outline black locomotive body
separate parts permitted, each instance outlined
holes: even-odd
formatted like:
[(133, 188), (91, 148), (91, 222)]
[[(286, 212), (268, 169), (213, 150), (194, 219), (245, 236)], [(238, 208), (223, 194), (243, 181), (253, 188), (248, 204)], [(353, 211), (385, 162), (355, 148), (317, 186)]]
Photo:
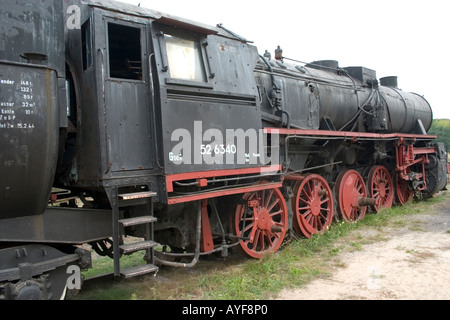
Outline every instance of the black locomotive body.
[[(0, 16), (3, 22), (0, 35), (0, 241), (0, 298), (11, 299), (38, 298), (59, 298), (69, 289), (78, 289), (76, 270), (90, 267), (90, 254), (79, 246), (88, 243), (99, 253), (114, 258), (114, 275), (132, 276), (156, 271), (158, 265), (193, 266), (201, 255), (219, 252), (226, 256), (230, 248), (238, 247), (255, 259), (276, 250), (292, 232), (308, 237), (326, 230), (334, 218), (357, 222), (368, 212), (409, 201), (415, 196), (428, 197), (443, 189), (447, 181), (445, 146), (433, 142), (436, 137), (426, 134), (432, 123), (432, 109), (423, 97), (397, 89), (396, 78), (377, 79), (375, 71), (362, 67), (340, 68), (336, 61), (288, 62), (277, 49), (274, 60), (269, 54), (259, 55), (256, 46), (222, 26), (212, 27), (147, 9), (112, 1), (44, 0), (37, 3), (19, 0), (14, 2), (3, 1)], [(146, 264), (127, 270), (120, 268), (120, 256), (140, 250), (146, 250)], [(186, 263), (174, 262), (174, 258), (190, 258)], [(133, 236), (125, 245), (122, 239)]]

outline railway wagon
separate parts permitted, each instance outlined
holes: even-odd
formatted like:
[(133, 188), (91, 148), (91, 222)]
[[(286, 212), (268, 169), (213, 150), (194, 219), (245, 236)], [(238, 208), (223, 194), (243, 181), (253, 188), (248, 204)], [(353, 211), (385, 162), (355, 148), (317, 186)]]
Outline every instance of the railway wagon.
[[(284, 57), (281, 48), (261, 54), (252, 43), (222, 25), (210, 26), (156, 11), (113, 1), (47, 0), (33, 2), (19, 0), (1, 2), (0, 60), (0, 299), (61, 299), (69, 292), (81, 288), (80, 270), (92, 267), (90, 251), (83, 249), (87, 243), (98, 253), (113, 258), (115, 276), (131, 277), (157, 271), (159, 266), (192, 267), (204, 255), (216, 253), (227, 256), (232, 248), (243, 250), (249, 257), (260, 258), (279, 249), (284, 240), (295, 234), (308, 237), (325, 231), (334, 219), (352, 222), (362, 220), (367, 212), (431, 196), (445, 187), (447, 171), (445, 146), (434, 141), (438, 137), (427, 134), (433, 120), (431, 107), (422, 96), (399, 90), (396, 77), (377, 78), (376, 71), (363, 67), (341, 67), (333, 60), (304, 63)], [(146, 251), (144, 264), (126, 269), (121, 266), (121, 256), (142, 250)]]

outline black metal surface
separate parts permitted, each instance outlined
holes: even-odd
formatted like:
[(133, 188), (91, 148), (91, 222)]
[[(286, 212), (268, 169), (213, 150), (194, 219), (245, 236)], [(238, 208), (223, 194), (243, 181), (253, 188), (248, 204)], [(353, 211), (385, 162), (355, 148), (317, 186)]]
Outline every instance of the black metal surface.
[(414, 93), (403, 92), (402, 90), (390, 87), (380, 87), (380, 90), (386, 99), (388, 106), (391, 125), (391, 132), (410, 133), (422, 133), (416, 130), (417, 122), (419, 119), (421, 121), (426, 133), (430, 129), (433, 119), (432, 110), (430, 105), (424, 97)]
[(0, 280), (2, 284), (2, 299), (11, 300), (59, 300), (64, 297), (64, 293), (66, 289), (66, 281), (70, 274), (67, 269), (69, 265), (73, 265), (79, 270), (87, 268), (91, 265), (91, 259), (90, 252), (78, 248), (74, 253), (65, 253), (50, 246), (37, 244), (28, 244), (0, 250)]
[(274, 72), (270, 73), (262, 62), (256, 73), (258, 83), (261, 87), (263, 119), (273, 124), (279, 123), (274, 106), (270, 103), (270, 95), (273, 86), (270, 78), (271, 74), (280, 88), (280, 97), (283, 109), (290, 114), (290, 119), (292, 126), (303, 129), (320, 129), (320, 123), (324, 118), (331, 122), (335, 129), (347, 131), (374, 132), (423, 133), (416, 130), (420, 121), (427, 132), (431, 126), (432, 120), (431, 107), (424, 98), (416, 94), (402, 91), (384, 80), (381, 84), (389, 84), (389, 87), (379, 86), (375, 71), (364, 67), (349, 67), (341, 69), (336, 61), (318, 61), (302, 66), (276, 60), (270, 60)]
[[(211, 146), (211, 150), (216, 146), (224, 145), (225, 149), (235, 146), (239, 148), (237, 139), (226, 133), (251, 130), (258, 134), (261, 125), (258, 95), (253, 70), (257, 62), (257, 51), (254, 47), (236, 40), (227, 39), (214, 35), (203, 35), (197, 34), (198, 40), (201, 45), (204, 66), (206, 75), (203, 82), (179, 80), (174, 75), (174, 70), (161, 68), (167, 54), (165, 50), (165, 39), (153, 37), (155, 51), (162, 50), (160, 54), (155, 55), (157, 72), (159, 77), (161, 102), (162, 148), (165, 169), (165, 173), (176, 173), (228, 169), (235, 169), (261, 165), (258, 159), (253, 159), (248, 144), (244, 152), (237, 152), (232, 159), (226, 159), (233, 154), (225, 152), (220, 155), (216, 155), (211, 151), (211, 159), (201, 154), (202, 146)], [(173, 34), (183, 38), (187, 36), (169, 28), (155, 26), (154, 30), (157, 34), (164, 33), (166, 37)], [(187, 146), (179, 153), (172, 155), (174, 148), (182, 142)], [(244, 153), (250, 154), (249, 162), (245, 160)], [(206, 136), (214, 131), (218, 135)], [(183, 136), (176, 130), (182, 130)], [(179, 157), (178, 161), (171, 156)]]
[(64, 26), (63, 1), (55, 0), (30, 1), (24, 0), (18, 0), (16, 1), (2, 1), (0, 8), (0, 19), (2, 22), (0, 28), (0, 60), (4, 60), (16, 62), (37, 64), (46, 66), (57, 71), (58, 75), (64, 78), (65, 72), (64, 35)]
[(1, 28), (0, 33), (0, 173), (0, 218), (31, 215), (41, 213), (47, 204), (56, 168), (58, 129), (60, 122), (60, 108), (65, 111), (65, 103), (60, 98), (65, 96), (65, 89), (61, 89), (65, 75), (64, 40), (64, 30), (62, 10), (62, 1), (48, 0), (33, 2), (18, 0), (2, 4), (0, 11)]
[[(77, 151), (70, 171), (77, 173), (72, 179), (73, 186), (88, 187), (99, 187), (119, 184), (144, 183), (149, 181), (150, 174), (155, 166), (155, 142), (153, 122), (152, 88), (150, 84), (148, 64), (151, 51), (147, 41), (147, 25), (149, 21), (143, 17), (127, 16), (114, 10), (104, 11), (104, 6), (91, 6), (75, 1), (80, 7), (81, 27), (90, 29), (90, 36), (83, 40), (79, 30), (68, 30), (67, 47), (68, 55), (73, 64), (74, 77), (79, 86), (77, 142)], [(91, 46), (90, 57), (84, 61), (80, 58), (79, 51), (83, 44), (86, 40)], [(124, 64), (125, 59), (133, 60), (135, 69), (128, 74)], [(85, 61), (92, 61), (91, 65), (85, 65)]]
[(80, 244), (102, 239), (108, 238), (112, 236), (112, 219), (110, 210), (71, 208), (50, 207), (46, 209), (44, 213), (40, 215), (13, 218), (0, 221), (0, 241), (5, 242), (65, 243), (76, 244)]
[[(245, 154), (251, 154), (248, 148), (240, 153), (241, 158), (212, 164), (206, 163), (200, 155), (202, 144), (209, 144), (215, 141), (203, 141), (203, 134), (209, 129), (217, 129), (225, 139), (227, 130), (239, 129), (244, 131), (261, 129), (260, 111), (256, 84), (252, 73), (257, 61), (257, 49), (238, 40), (216, 36), (221, 30), (193, 25), (184, 20), (177, 20), (165, 15), (135, 8), (131, 9), (112, 2), (98, 3), (94, 1), (88, 6), (81, 3), (81, 26), (90, 25), (92, 36), (92, 66), (85, 68), (77, 50), (84, 46), (78, 30), (68, 30), (68, 55), (74, 66), (76, 79), (80, 84), (80, 101), (77, 152), (71, 172), (77, 172), (72, 186), (87, 187), (113, 186), (115, 180), (119, 184), (127, 184), (125, 179), (151, 179), (154, 185), (159, 184), (159, 179), (153, 178), (154, 174), (242, 168), (257, 165), (257, 160), (246, 161)], [(168, 60), (163, 33), (178, 30), (182, 25), (187, 31), (181, 32), (181, 36), (193, 37), (200, 40), (205, 76), (204, 83), (181, 80), (173, 76), (174, 70), (167, 66)], [(194, 143), (194, 123), (201, 121), (200, 142), (189, 145), (190, 150), (186, 150), (182, 166), (175, 163), (171, 157), (172, 151), (180, 141), (171, 134), (178, 129), (186, 130)], [(121, 61), (127, 58), (134, 60), (139, 67), (139, 74), (135, 76), (127, 75), (120, 67)], [(153, 18), (167, 25), (153, 23)], [(225, 146), (237, 144), (224, 142)], [(190, 159), (185, 158), (190, 152)], [(200, 163), (195, 162), (200, 157)]]
[(0, 173), (1, 177), (0, 182), (0, 218), (32, 215), (41, 213), (47, 205), (53, 181), (57, 158), (59, 117), (58, 106), (58, 91), (56, 72), (42, 67), (31, 67), (20, 64), (9, 64), (0, 62)]

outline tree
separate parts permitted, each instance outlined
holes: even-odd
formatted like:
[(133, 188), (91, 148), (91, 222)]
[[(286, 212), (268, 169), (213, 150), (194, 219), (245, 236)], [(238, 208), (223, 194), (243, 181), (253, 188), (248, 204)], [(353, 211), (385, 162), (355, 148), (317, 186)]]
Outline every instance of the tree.
[(436, 135), (439, 137), (434, 141), (444, 143), (448, 151), (450, 147), (450, 119), (434, 119), (431, 127), (428, 133), (428, 134), (432, 135)]

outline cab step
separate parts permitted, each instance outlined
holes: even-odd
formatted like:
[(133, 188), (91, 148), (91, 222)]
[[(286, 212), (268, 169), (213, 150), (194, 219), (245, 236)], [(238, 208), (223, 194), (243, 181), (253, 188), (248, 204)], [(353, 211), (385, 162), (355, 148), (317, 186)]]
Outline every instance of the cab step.
[(120, 246), (121, 252), (124, 254), (126, 254), (138, 251), (145, 250), (152, 248), (153, 248), (158, 245), (156, 242), (150, 240), (148, 241), (144, 241), (126, 244)]
[(145, 198), (149, 198), (154, 197), (158, 194), (155, 192), (149, 191), (145, 191), (143, 192), (127, 193), (123, 194), (119, 194), (119, 199), (124, 200), (131, 200)]
[[(153, 241), (154, 235), (154, 223), (158, 220), (153, 216), (154, 210), (154, 198), (158, 193), (151, 191), (147, 191), (126, 193), (125, 189), (132, 190), (132, 186), (124, 186), (113, 186), (105, 188), (112, 208), (113, 232), (114, 276), (121, 276), (128, 278), (144, 274), (158, 271), (158, 267), (154, 265), (154, 247), (159, 244)], [(146, 253), (144, 258), (148, 264), (131, 267), (122, 270), (120, 264), (120, 257), (124, 254), (130, 254), (139, 251), (145, 251)], [(128, 235), (128, 231), (132, 231), (125, 228), (139, 225), (144, 226), (145, 230), (144, 240), (138, 240), (125, 244), (120, 244), (122, 237)], [(121, 215), (120, 208), (124, 207), (133, 208), (139, 206), (141, 213), (147, 212), (147, 215), (128, 218), (120, 218)], [(151, 190), (151, 185), (142, 186), (147, 190)], [(121, 187), (125, 192), (119, 193)], [(135, 186), (134, 190), (139, 190)]]
[(153, 216), (149, 215), (145, 216), (142, 216), (119, 220), (119, 222), (123, 227), (127, 227), (137, 225), (152, 223), (156, 222), (157, 220), (158, 219)]
[(125, 278), (130, 278), (150, 273), (158, 271), (158, 267), (152, 264), (144, 264), (146, 265), (142, 265), (128, 268), (120, 271), (120, 274)]
[(141, 205), (149, 203), (149, 202), (152, 198), (156, 197), (157, 193), (152, 191), (142, 191), (144, 192), (140, 192), (128, 193), (118, 194), (118, 202), (119, 207), (128, 207), (136, 205)]

